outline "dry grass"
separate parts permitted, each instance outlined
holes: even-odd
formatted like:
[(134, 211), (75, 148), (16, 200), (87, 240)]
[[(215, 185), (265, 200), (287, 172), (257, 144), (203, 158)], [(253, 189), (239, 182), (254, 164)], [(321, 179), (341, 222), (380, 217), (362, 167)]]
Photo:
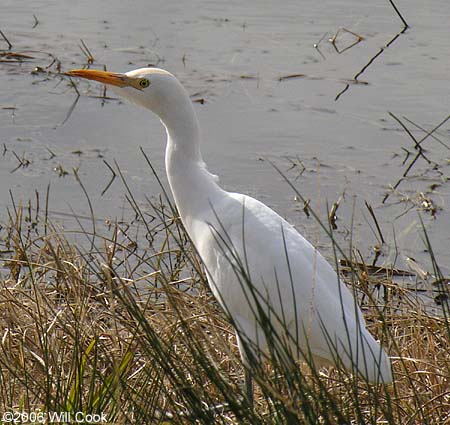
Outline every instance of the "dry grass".
[[(1, 232), (2, 258), (0, 297), (1, 350), (0, 355), (0, 411), (105, 413), (110, 423), (252, 423), (344, 423), (439, 424), (450, 423), (450, 335), (448, 319), (426, 315), (419, 303), (405, 302), (398, 306), (399, 288), (388, 279), (376, 280), (361, 271), (353, 280), (366, 292), (364, 310), (372, 333), (383, 340), (394, 360), (395, 384), (385, 388), (372, 386), (339, 370), (310, 370), (305, 364), (286, 376), (282, 367), (274, 361), (256, 372), (255, 409), (251, 409), (243, 396), (241, 388), (244, 371), (240, 361), (232, 328), (212, 297), (198, 263), (172, 210), (160, 205), (154, 206), (159, 222), (145, 228), (152, 233), (152, 243), (144, 249), (124, 238), (120, 226), (113, 226), (107, 236), (91, 235), (93, 245), (85, 252), (37, 215), (32, 219), (28, 209), (16, 207)], [(387, 288), (389, 295), (381, 316), (376, 301), (371, 296), (375, 282)]]

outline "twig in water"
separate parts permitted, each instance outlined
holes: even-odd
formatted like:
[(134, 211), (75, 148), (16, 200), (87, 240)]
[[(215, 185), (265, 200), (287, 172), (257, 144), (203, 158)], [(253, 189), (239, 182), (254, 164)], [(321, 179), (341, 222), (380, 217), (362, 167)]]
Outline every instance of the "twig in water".
[[(102, 98), (103, 98), (102, 102), (102, 106), (103, 106), (105, 101), (107, 97), (106, 95), (107, 93), (107, 86), (105, 83), (103, 86)], [(104, 63), (103, 67), (105, 72), (107, 71), (106, 65)]]
[(95, 240), (97, 232), (96, 231), (96, 226), (95, 221), (96, 223), (93, 206), (91, 200), (87, 191), (79, 176), (77, 168), (73, 168), (73, 172), (76, 180), (80, 186), (87, 200), (92, 224), (92, 230), (91, 251), (92, 251), (95, 245)]
[(349, 89), (350, 85), (348, 84), (346, 84), (344, 88), (345, 89), (343, 89), (336, 95), (335, 100), (336, 101)]
[[(406, 31), (409, 27), (392, 0), (389, 0), (394, 9), (402, 21), (404, 26), (403, 26), (402, 30), (397, 33), (385, 46), (380, 48), (378, 52), (370, 58), (368, 62), (362, 67), (354, 77), (354, 80), (357, 80), (375, 61), (383, 52), (393, 44), (398, 37)], [(336, 101), (349, 89), (349, 85), (346, 85), (343, 90), (342, 90), (336, 95), (335, 100)]]
[[(428, 130), (417, 124), (408, 118), (404, 116), (402, 118), (406, 121), (414, 126), (419, 129), (426, 133), (428, 133)], [(448, 150), (450, 150), (450, 147), (437, 137), (433, 134), (430, 134), (430, 137), (434, 139), (436, 141), (442, 146)]]
[(104, 164), (108, 167), (112, 174), (112, 176), (110, 180), (106, 186), (101, 193), (101, 196), (103, 196), (110, 187), (115, 179), (117, 175), (113, 168), (111, 167), (107, 161), (103, 159)]
[(306, 200), (304, 200), (303, 205), (303, 210), (305, 214), (309, 219), (310, 215), (309, 210), (310, 203), (310, 199)]
[(420, 144), (416, 139), (414, 136), (402, 121), (391, 112), (387, 112), (393, 119), (399, 123), (404, 130), (410, 137), (414, 142), (415, 146), (413, 147), (418, 150), (419, 154), (430, 164), (431, 162), (423, 153), (423, 149), (420, 145)]
[(337, 226), (336, 222), (338, 218), (336, 214), (340, 204), (342, 197), (341, 195), (337, 201), (333, 203), (328, 216), (329, 222), (333, 230), (337, 230), (338, 226)]
[(411, 154), (411, 152), (407, 149), (403, 147), (400, 148), (406, 153), (404, 160), (402, 162), (402, 167), (406, 163), (408, 159)]
[(379, 235), (381, 243), (384, 244), (385, 242), (382, 232), (376, 217), (372, 207), (367, 201), (365, 201), (365, 205), (369, 212), (372, 218), (373, 219)]
[[(436, 131), (450, 119), (450, 114), (445, 118), (436, 126), (430, 131), (425, 134), (420, 140), (416, 140), (414, 136), (411, 133), (397, 117), (391, 113), (389, 113), (396, 121), (400, 123), (405, 130), (415, 143), (415, 148), (418, 149), (418, 152), (412, 160), (400, 178), (392, 188), (392, 191), (396, 190), (400, 184), (408, 174), (420, 156), (422, 156), (429, 164), (433, 164), (428, 158), (423, 155), (423, 149), (421, 145), (424, 141)], [(388, 192), (383, 198), (382, 203), (386, 201), (390, 195)]]
[(303, 78), (307, 75), (298, 73), (299, 74), (292, 74), (284, 76), (282, 76), (278, 78), (278, 81), (282, 81), (290, 79), (299, 78)]
[[(351, 79), (330, 79), (328, 78), (311, 75), (304, 74), (300, 73), (295, 73), (297, 74), (290, 74), (283, 76), (278, 77), (278, 81), (282, 82), (283, 81), (295, 79), (300, 78), (305, 78), (311, 80), (318, 81), (316, 80), (337, 81), (343, 83), (347, 86), (354, 84), (357, 85), (366, 85), (370, 84), (366, 81)], [(241, 78), (254, 78), (252, 77), (245, 77), (241, 76)]]
[(394, 9), (401, 20), (404, 26), (403, 31), (404, 33), (409, 27), (409, 26), (392, 0), (389, 0), (390, 3)]
[(50, 68), (56, 63), (55, 70), (56, 68), (57, 73), (60, 73), (61, 71), (61, 61), (55, 56), (51, 53), (48, 53), (48, 56), (52, 59), (50, 63), (45, 67), (45, 69), (49, 69)]
[(81, 96), (81, 95), (78, 89), (77, 84), (78, 83), (74, 82), (69, 76), (69, 80), (70, 84), (74, 89), (75, 90), (78, 97)]
[(81, 45), (82, 46), (79, 46), (82, 52), (86, 55), (88, 68), (94, 62), (94, 58), (87, 46), (83, 40), (84, 39), (80, 39)]
[(77, 87), (77, 85), (69, 76), (69, 82), (70, 84), (74, 89), (77, 95), (75, 99), (69, 108), (69, 109), (63, 121), (56, 127), (64, 125), (68, 120), (72, 114), (81, 96), (81, 95)]
[(50, 158), (49, 156), (48, 160), (54, 159), (52, 158), (56, 157), (56, 155), (50, 148), (46, 147), (46, 149), (50, 154)]
[(27, 54), (17, 52), (13, 52), (7, 51), (9, 52), (0, 52), (0, 57), (6, 59), (1, 61), (4, 62), (22, 62), (26, 61), (30, 59), (35, 59), (34, 57)]
[(321, 56), (325, 61), (326, 59), (326, 58), (319, 48), (320, 43), (322, 42), (327, 35), (327, 33), (324, 33), (324, 34), (318, 42), (313, 45), (313, 46)]
[(12, 45), (6, 36), (3, 32), (3, 31), (0, 30), (0, 34), (8, 45), (8, 50), (11, 50), (12, 46)]
[[(337, 53), (339, 54), (343, 53), (361, 42), (365, 38), (345, 28), (339, 28), (335, 34), (328, 40), (333, 46)], [(337, 39), (338, 35), (343, 32), (345, 32), (350, 34), (354, 36), (356, 39), (354, 42), (342, 49), (339, 49), (337, 45)]]
[(33, 14), (34, 22), (33, 27), (32, 25), (32, 29), (36, 28), (36, 27), (39, 23), (39, 22), (35, 14)]
[(28, 167), (31, 163), (31, 161), (26, 158), (25, 157), (25, 152), (22, 156), (22, 158), (20, 158), (13, 150), (12, 153), (19, 162), (19, 164), (12, 170), (9, 172), (13, 173), (19, 169), (20, 168), (24, 168)]
[(284, 156), (285, 159), (291, 163), (291, 167), (290, 167), (285, 171), (288, 172), (296, 168), (297, 170), (297, 174), (295, 178), (296, 182), (300, 176), (301, 177), (306, 170), (306, 168), (303, 162), (299, 157), (298, 155), (293, 159), (288, 156)]
[(80, 98), (80, 95), (77, 89), (76, 88), (76, 86), (74, 86), (76, 90), (77, 91), (77, 95), (74, 101), (71, 105), (66, 115), (66, 116), (59, 126), (61, 126), (65, 124), (68, 120), (72, 114)]

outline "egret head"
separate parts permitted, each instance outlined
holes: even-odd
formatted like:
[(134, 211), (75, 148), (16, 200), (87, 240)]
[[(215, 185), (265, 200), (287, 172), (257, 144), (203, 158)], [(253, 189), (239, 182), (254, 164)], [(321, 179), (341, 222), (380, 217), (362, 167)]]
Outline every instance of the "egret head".
[(139, 105), (149, 109), (164, 120), (170, 111), (174, 110), (174, 105), (179, 104), (187, 95), (183, 87), (172, 74), (164, 70), (157, 68), (141, 68), (124, 73), (116, 73), (104, 71), (87, 69), (70, 71), (65, 74), (74, 77), (79, 77), (100, 82), (111, 87), (115, 93)]

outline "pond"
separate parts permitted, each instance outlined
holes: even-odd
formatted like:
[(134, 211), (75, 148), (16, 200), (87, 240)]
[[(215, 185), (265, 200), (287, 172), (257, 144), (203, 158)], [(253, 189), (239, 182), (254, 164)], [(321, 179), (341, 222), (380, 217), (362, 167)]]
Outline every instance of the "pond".
[(428, 134), (448, 117), (448, 75), (450, 2), (441, 0), (429, 4), (419, 0), (397, 2), (397, 8), (409, 25), (408, 30), (390, 2), (329, 1), (242, 1), (87, 1), (3, 0), (1, 29), (5, 38), (0, 37), (0, 125), (1, 129), (0, 186), (0, 220), (5, 221), (13, 199), (16, 204), (45, 199), (48, 190), (49, 217), (67, 230), (79, 226), (74, 218), (91, 220), (88, 200), (74, 173), (75, 168), (100, 223), (133, 217), (122, 179), (113, 177), (109, 167), (119, 166), (137, 201), (145, 210), (146, 200), (162, 192), (139, 147), (143, 148), (165, 185), (164, 157), (165, 133), (157, 118), (147, 111), (113, 98), (112, 93), (93, 83), (76, 82), (76, 88), (58, 72), (85, 66), (121, 72), (149, 65), (165, 68), (178, 76), (193, 97), (203, 132), (202, 153), (210, 171), (218, 175), (224, 188), (253, 195), (279, 212), (327, 256), (332, 259), (331, 245), (316, 221), (305, 213), (303, 203), (271, 164), (280, 169), (325, 222), (332, 206), (338, 202), (335, 236), (347, 251), (351, 240), (368, 264), (374, 261), (374, 247), (381, 245), (380, 231), (385, 242), (378, 262), (407, 268), (407, 257), (414, 257), (424, 270), (433, 271), (422, 229), (422, 220), (443, 273), (449, 274), (450, 246), (450, 124), (445, 122), (429, 136)]

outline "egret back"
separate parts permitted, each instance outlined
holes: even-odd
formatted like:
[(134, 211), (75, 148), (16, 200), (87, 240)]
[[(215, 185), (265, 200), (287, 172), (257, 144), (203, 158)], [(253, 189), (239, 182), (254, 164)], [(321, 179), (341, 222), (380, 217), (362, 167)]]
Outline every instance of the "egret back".
[(211, 287), (217, 299), (233, 321), (238, 333), (241, 351), (244, 338), (254, 351), (268, 351), (267, 322), (271, 321), (269, 333), (277, 333), (271, 339), (296, 358), (304, 358), (311, 354), (315, 365), (342, 363), (346, 368), (357, 371), (370, 381), (390, 382), (392, 378), (389, 360), (384, 351), (367, 330), (364, 318), (352, 294), (342, 282), (331, 266), (311, 244), (297, 232), (293, 226), (264, 204), (248, 196), (223, 192), (221, 199), (210, 205), (210, 210), (197, 219), (189, 229), (195, 245), (205, 265)]

